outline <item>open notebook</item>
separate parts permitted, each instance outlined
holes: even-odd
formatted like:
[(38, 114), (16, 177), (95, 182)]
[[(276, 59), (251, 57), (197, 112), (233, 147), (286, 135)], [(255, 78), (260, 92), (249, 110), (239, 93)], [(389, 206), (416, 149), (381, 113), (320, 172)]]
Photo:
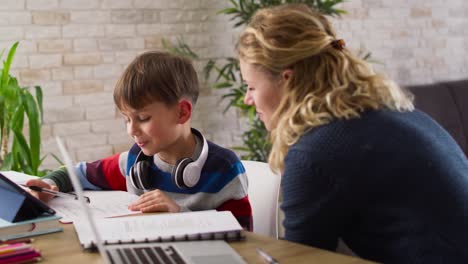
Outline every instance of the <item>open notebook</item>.
[[(245, 263), (240, 255), (236, 252), (223, 240), (210, 240), (214, 239), (241, 239), (241, 227), (231, 212), (204, 211), (173, 214), (163, 214), (143, 216), (136, 216), (107, 219), (94, 219), (84, 199), (82, 187), (79, 179), (75, 173), (71, 159), (61, 140), (57, 136), (57, 142), (76, 194), (81, 205), (86, 221), (81, 221), (75, 225), (80, 241), (85, 248), (96, 246), (106, 263), (191, 263), (195, 264), (208, 263), (223, 263), (228, 264)], [(168, 242), (178, 240), (205, 240), (201, 241)]]

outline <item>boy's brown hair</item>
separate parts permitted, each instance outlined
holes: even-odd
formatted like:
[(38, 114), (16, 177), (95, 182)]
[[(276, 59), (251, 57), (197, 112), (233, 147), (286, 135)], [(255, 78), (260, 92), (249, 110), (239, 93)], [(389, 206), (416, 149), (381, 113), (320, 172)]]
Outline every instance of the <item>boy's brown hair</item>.
[(156, 101), (165, 103), (167, 105), (172, 105), (178, 102), (182, 97), (190, 100), (193, 105), (195, 105), (199, 94), (199, 84), (196, 72), (190, 60), (182, 57), (164, 52), (150, 51), (137, 56), (127, 67), (118, 81), (114, 90), (114, 101), (117, 107), (121, 110), (130, 108), (138, 110)]

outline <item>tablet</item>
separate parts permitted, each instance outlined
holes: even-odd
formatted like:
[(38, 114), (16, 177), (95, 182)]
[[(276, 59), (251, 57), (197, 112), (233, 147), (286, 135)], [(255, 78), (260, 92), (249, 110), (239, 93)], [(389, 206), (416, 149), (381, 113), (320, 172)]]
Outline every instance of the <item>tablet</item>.
[(0, 172), (0, 218), (10, 222), (17, 222), (32, 219), (44, 215), (54, 215), (55, 211), (46, 204), (35, 197), (2, 174)]

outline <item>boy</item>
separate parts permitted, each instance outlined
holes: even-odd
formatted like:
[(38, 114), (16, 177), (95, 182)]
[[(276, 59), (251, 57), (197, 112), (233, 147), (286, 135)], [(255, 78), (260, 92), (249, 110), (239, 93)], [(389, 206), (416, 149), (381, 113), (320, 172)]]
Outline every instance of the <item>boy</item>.
[[(81, 162), (76, 166), (76, 171), (84, 188), (98, 190), (123, 190), (140, 195), (139, 199), (129, 206), (130, 210), (146, 212), (178, 212), (192, 210), (204, 210), (211, 209), (231, 211), (245, 230), (252, 230), (252, 213), (247, 194), (247, 180), (244, 169), (240, 161), (234, 153), (211, 142), (207, 142), (201, 133), (190, 127), (191, 115), (199, 93), (199, 87), (197, 75), (190, 61), (184, 58), (161, 52), (146, 52), (135, 59), (126, 69), (118, 82), (114, 91), (114, 101), (125, 119), (127, 132), (136, 142), (129, 150), (91, 163)], [(35, 185), (65, 192), (72, 191), (72, 186), (65, 168), (60, 168), (40, 180), (29, 180), (27, 186)], [(42, 193), (33, 193), (45, 202), (53, 197)]]

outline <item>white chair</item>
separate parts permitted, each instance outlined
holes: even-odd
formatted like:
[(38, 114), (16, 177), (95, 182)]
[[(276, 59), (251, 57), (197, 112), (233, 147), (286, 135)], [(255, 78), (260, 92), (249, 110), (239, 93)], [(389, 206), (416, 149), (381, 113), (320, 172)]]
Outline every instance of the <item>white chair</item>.
[(242, 163), (246, 171), (248, 182), (248, 196), (252, 207), (253, 221), (253, 232), (271, 237), (278, 238), (278, 200), (280, 184), (280, 175), (272, 172), (268, 164), (264, 162), (242, 160)]

